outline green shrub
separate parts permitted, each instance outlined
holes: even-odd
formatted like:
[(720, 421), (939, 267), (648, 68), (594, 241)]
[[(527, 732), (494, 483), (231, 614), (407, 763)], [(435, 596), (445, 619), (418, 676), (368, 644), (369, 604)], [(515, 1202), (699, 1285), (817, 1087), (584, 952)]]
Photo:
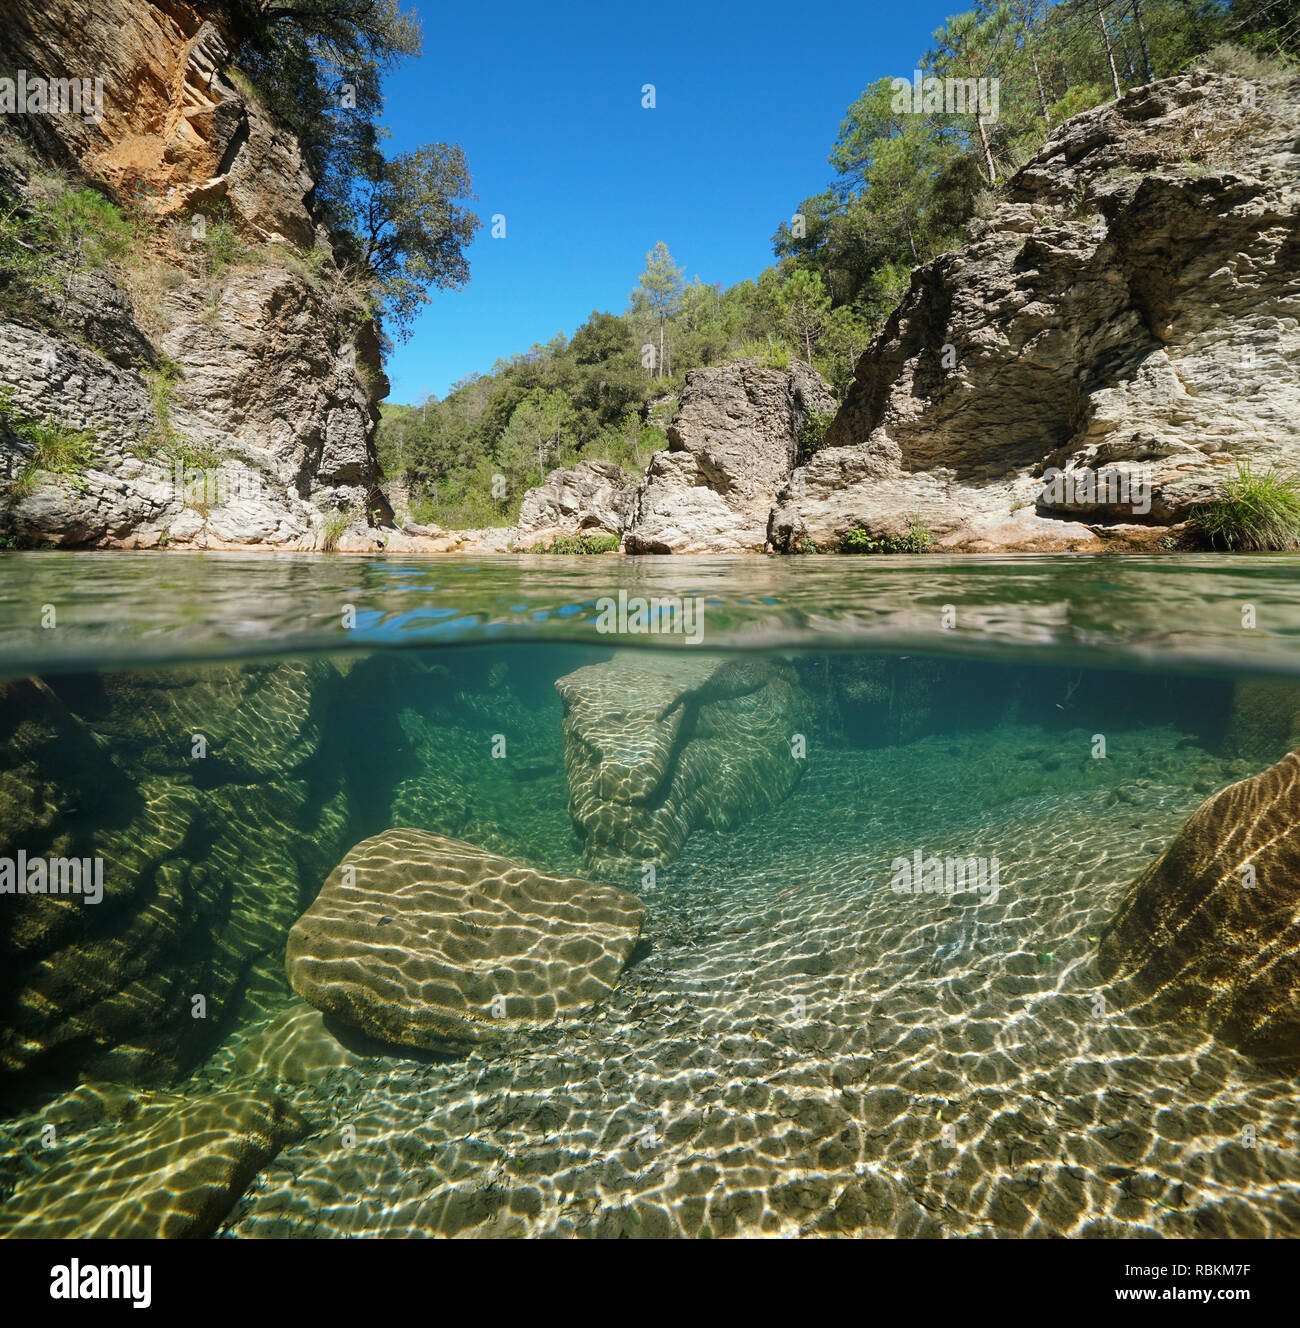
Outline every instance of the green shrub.
[(933, 543), (933, 535), (917, 523), (910, 521), (905, 535), (874, 537), (867, 530), (858, 528), (848, 531), (839, 541), (838, 552), (848, 554), (917, 554), (927, 552)]
[(54, 289), (57, 281), (46, 254), (41, 252), (43, 233), (39, 218), (22, 212), (16, 205), (0, 208), (0, 306), (15, 313), (28, 312), (33, 296), (42, 289)]
[(535, 546), (528, 551), (535, 553), (548, 553), (560, 555), (598, 555), (617, 551), (621, 544), (621, 539), (618, 535), (601, 532), (599, 533), (583, 533), (573, 536), (558, 536), (550, 547)]
[(758, 360), (763, 367), (784, 370), (789, 368), (792, 352), (788, 345), (769, 333), (765, 339), (751, 338), (741, 341), (731, 354), (730, 358), (739, 359), (752, 358)]
[(5, 387), (0, 393), (0, 415), (12, 431), (31, 448), (22, 470), (10, 487), (10, 501), (26, 496), (33, 490), (41, 473), (68, 480), (74, 487), (85, 487), (84, 475), (98, 443), (90, 432), (73, 430), (58, 422), (31, 418), (12, 404), (13, 390)]
[[(215, 281), (220, 278), (229, 267), (249, 257), (253, 251), (241, 239), (232, 221), (228, 204), (222, 202), (210, 213), (199, 213), (203, 218), (203, 234), (200, 243), (207, 279)], [(188, 225), (193, 234), (194, 218), (190, 217)]]
[(172, 412), (174, 404), (176, 385), (182, 374), (180, 366), (168, 357), (161, 356), (155, 369), (146, 369), (142, 374), (149, 392), (158, 424), (154, 437), (141, 449), (144, 454), (151, 455), (158, 450), (183, 451), (184, 447), (172, 424)]
[(826, 412), (810, 411), (805, 420), (798, 442), (798, 456), (801, 463), (815, 453), (822, 444), (826, 433), (835, 416), (835, 412)]
[(134, 230), (117, 206), (93, 189), (83, 188), (64, 193), (48, 205), (48, 214), (56, 243), (79, 266), (102, 268), (108, 261), (121, 259), (130, 249), (134, 236)]
[(1189, 532), (1194, 539), (1211, 547), (1237, 551), (1300, 550), (1300, 479), (1285, 474), (1274, 467), (1256, 474), (1247, 462), (1240, 462), (1235, 475), (1224, 482), (1219, 498), (1197, 507), (1191, 518)]

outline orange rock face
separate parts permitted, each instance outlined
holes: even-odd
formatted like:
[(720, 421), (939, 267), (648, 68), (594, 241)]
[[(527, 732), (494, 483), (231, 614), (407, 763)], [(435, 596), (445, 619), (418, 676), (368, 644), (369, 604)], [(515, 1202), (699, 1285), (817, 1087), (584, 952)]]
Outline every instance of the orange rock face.
[(243, 97), (226, 72), (231, 46), (220, 25), (181, 1), (112, 0), (92, 5), (83, 0), (67, 0), (55, 15), (33, 8), (6, 19), (5, 54), (29, 75), (47, 78), (92, 76), (103, 79), (102, 116), (96, 121), (80, 115), (41, 116), (35, 130), (73, 156), (82, 171), (113, 190), (121, 201), (144, 201), (161, 216), (185, 214), (227, 203), (243, 230), (309, 244), (314, 230), (302, 199), (312, 186), (294, 140)]

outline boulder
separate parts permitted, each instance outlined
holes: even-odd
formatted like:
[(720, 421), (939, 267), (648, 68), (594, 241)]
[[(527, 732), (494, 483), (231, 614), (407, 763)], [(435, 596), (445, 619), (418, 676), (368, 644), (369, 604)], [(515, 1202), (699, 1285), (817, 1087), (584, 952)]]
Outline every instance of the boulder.
[[(336, 756), (325, 744), (323, 707), (331, 704), (339, 677), (331, 664), (319, 661), (205, 666), (140, 673), (11, 680), (0, 691), (0, 858), (101, 860), (102, 899), (79, 893), (0, 895), (0, 1077), (10, 1082), (39, 1074), (56, 1082), (86, 1074), (156, 1081), (183, 1074), (205, 1055), (253, 993), (285, 981), (276, 964), (263, 973), (264, 956), (277, 955), (305, 895), (347, 844), (348, 790)], [(194, 736), (203, 735), (207, 749), (199, 756)], [(195, 995), (203, 997), (202, 1017), (195, 1017)]]
[(0, 1209), (0, 1238), (100, 1239), (205, 1237), (213, 1234), (255, 1174), (287, 1144), (308, 1133), (308, 1123), (276, 1095), (262, 1091), (225, 1091), (193, 1096), (161, 1092), (136, 1094), (109, 1086), (101, 1091), (85, 1087), (42, 1112), (41, 1123), (55, 1126), (55, 1139), (80, 1131), (87, 1119), (100, 1118), (76, 1143), (22, 1182)]
[[(1300, 327), (1294, 317), (1294, 235), (1300, 219), (1300, 79), (1259, 86), (1235, 76), (1198, 70), (1141, 88), (1059, 125), (964, 244), (915, 269), (907, 294), (861, 358), (843, 405), (812, 461), (796, 470), (778, 499), (770, 540), (780, 550), (833, 547), (853, 528), (888, 536), (916, 523), (929, 530), (940, 550), (1085, 549), (1180, 522), (1217, 490), (1237, 459), (1300, 468), (1300, 390), (1291, 367), (1300, 353)], [(1048, 485), (1052, 469), (1071, 481)]]
[(588, 868), (626, 872), (646, 863), (666, 863), (675, 856), (690, 833), (699, 827), (727, 830), (785, 797), (801, 775), (804, 763), (794, 755), (794, 736), (806, 730), (811, 707), (790, 666), (782, 662), (625, 650), (608, 662), (584, 667), (556, 681), (564, 706), (565, 763), (573, 821), (584, 840)]
[(607, 533), (621, 536), (635, 493), (635, 485), (618, 466), (603, 460), (583, 460), (574, 466), (554, 470), (548, 475), (545, 484), (528, 490), (522, 502), (516, 532), (516, 540), (522, 548), (559, 536), (586, 533)]
[(450, 838), (398, 827), (363, 841), (352, 849), (330, 875), (314, 903), (290, 930), (285, 961), (293, 990), (314, 1007), (385, 1042), (430, 1048), (485, 1041), (517, 1027), (542, 1023), (586, 1009), (609, 996), (639, 936), (644, 913), (640, 900), (611, 886), (541, 872)]
[(1116, 981), (1126, 1002), (1147, 1001), (1158, 1015), (1197, 1022), (1222, 1040), (1259, 1059), (1300, 1060), (1300, 752), (1293, 752), (1264, 772), (1223, 789), (1194, 812), (1161, 857), (1129, 890), (1103, 936), (1097, 960), (1102, 976)]
[(814, 416), (832, 414), (836, 405), (830, 388), (811, 367), (796, 361), (786, 370), (763, 368), (756, 359), (741, 359), (725, 365), (694, 370), (688, 373), (678, 412), (668, 428), (669, 450), (656, 453), (635, 496), (624, 543), (629, 553), (762, 552), (767, 540), (768, 518), (774, 496), (792, 473), (806, 426)]

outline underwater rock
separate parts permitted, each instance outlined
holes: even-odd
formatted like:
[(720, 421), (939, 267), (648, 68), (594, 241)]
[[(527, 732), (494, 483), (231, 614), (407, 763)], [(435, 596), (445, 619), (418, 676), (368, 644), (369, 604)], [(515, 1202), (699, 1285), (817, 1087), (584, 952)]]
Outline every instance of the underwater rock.
[[(0, 895), (0, 1074), (39, 1073), (58, 1083), (85, 1074), (156, 1082), (185, 1072), (211, 1050), (227, 1021), (242, 1012), (252, 993), (287, 997), (282, 967), (276, 961), (304, 897), (348, 844), (349, 793), (337, 763), (321, 759), (321, 703), (333, 694), (328, 666), (290, 663), (280, 667), (227, 665), (145, 675), (22, 679), (0, 685), (0, 859), (71, 859), (89, 863), (102, 885), (101, 899), (86, 893)], [(194, 735), (205, 735), (207, 755), (195, 757)]]
[(1120, 981), (1125, 998), (1149, 999), (1158, 1015), (1196, 1019), (1223, 1041), (1259, 1059), (1300, 1058), (1300, 788), (1300, 751), (1292, 753), (1266, 771), (1223, 789), (1194, 812), (1156, 863), (1130, 889), (1102, 939), (1097, 962), (1104, 977)]
[(326, 1072), (362, 1066), (378, 1057), (408, 1059), (414, 1055), (408, 1048), (400, 1048), (374, 1040), (360, 1030), (340, 1023), (295, 996), (280, 1012), (255, 1023), (241, 1026), (204, 1067), (204, 1075), (219, 1079), (225, 1076), (281, 1084), (311, 1084)]
[(1230, 755), (1252, 760), (1256, 766), (1263, 761), (1272, 761), (1300, 746), (1300, 687), (1293, 679), (1241, 678), (1234, 683), (1231, 709), (1223, 742), (1224, 751)]
[(791, 666), (776, 660), (742, 660), (663, 653), (622, 652), (614, 660), (581, 668), (555, 682), (565, 707), (563, 726), (571, 815), (584, 840), (588, 868), (620, 869), (672, 860), (691, 831), (701, 827), (726, 831), (788, 795), (805, 764), (794, 755), (794, 738), (805, 731), (811, 708)]
[(285, 776), (311, 761), (322, 742), (323, 712), (333, 699), (340, 674), (332, 661), (287, 659), (272, 663), (252, 662), (195, 666), (151, 673), (107, 673), (100, 676), (106, 710), (93, 718), (96, 731), (112, 738), (116, 750), (130, 755), (133, 767), (159, 772), (191, 774), (200, 783), (256, 783), (268, 776)]
[(517, 1026), (538, 1023), (592, 1006), (609, 995), (639, 936), (645, 909), (637, 898), (611, 886), (544, 873), (455, 840), (413, 829), (395, 828), (358, 843), (330, 875), (314, 903), (290, 930), (285, 963), (293, 990), (317, 1008), (385, 1042), (437, 1049), (447, 1044), (483, 1041)]
[(106, 1128), (92, 1131), (61, 1157), (23, 1182), (0, 1210), (0, 1237), (82, 1238), (160, 1238), (211, 1236), (255, 1174), (287, 1144), (304, 1136), (310, 1129), (305, 1119), (272, 1093), (230, 1090), (192, 1097), (171, 1093), (131, 1094), (120, 1088), (102, 1095), (84, 1087), (42, 1118), (56, 1129), (56, 1139), (79, 1130), (88, 1115), (98, 1115)]

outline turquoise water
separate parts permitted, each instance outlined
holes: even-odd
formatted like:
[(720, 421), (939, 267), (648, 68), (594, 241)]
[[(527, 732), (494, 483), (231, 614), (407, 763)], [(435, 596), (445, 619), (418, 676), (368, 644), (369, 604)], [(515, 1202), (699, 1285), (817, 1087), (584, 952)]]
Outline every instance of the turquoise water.
[(0, 1233), (33, 1234), (648, 1236), (809, 1235), (1296, 1235), (1300, 1230), (1294, 1067), (1229, 1046), (1204, 1019), (1123, 999), (1098, 966), (1099, 945), (1126, 895), (1204, 801), (1291, 751), (1300, 698), (1293, 641), (1300, 627), (1295, 558), (443, 559), (416, 564), (379, 558), (0, 554), (0, 861), (58, 857), (102, 864), (103, 896), (5, 893), (0, 1010)]

